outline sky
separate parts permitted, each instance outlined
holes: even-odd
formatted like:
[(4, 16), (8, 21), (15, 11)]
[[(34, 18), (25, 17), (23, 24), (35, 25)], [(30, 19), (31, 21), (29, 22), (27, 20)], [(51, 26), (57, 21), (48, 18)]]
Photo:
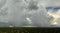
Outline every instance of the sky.
[[(54, 10), (49, 10), (47, 11), (45, 7), (47, 6), (51, 5), (49, 6), (55, 6), (56, 4), (55, 3), (51, 4), (53, 3), (46, 1), (48, 0), (43, 1), (45, 0), (41, 1), (42, 0), (38, 1), (40, 0), (36, 1), (29, 0), (31, 1), (25, 0), (27, 1), (21, 0), (14, 0), (16, 1), (12, 0), (7, 0), (7, 2), (0, 4), (2, 7), (0, 7), (0, 14), (1, 12), (0, 17), (0, 21), (2, 22), (6, 22), (11, 25), (16, 27), (29, 26), (43, 27), (60, 27), (60, 25), (58, 24), (60, 21), (59, 22), (60, 16), (59, 17), (60, 13), (60, 10), (55, 10), (58, 12), (54, 12)], [(3, 5), (4, 3), (5, 5)], [(3, 1), (4, 1), (5, 0), (3, 0)], [(53, 1), (52, 0), (52, 2), (53, 2)], [(5, 3), (6, 3), (7, 4), (5, 4)], [(48, 4), (49, 4), (50, 5), (48, 5)], [(54, 4), (55, 5), (53, 5), (53, 4)], [(59, 6), (59, 5), (58, 4), (58, 6)], [(53, 11), (53, 12), (52, 13), (52, 11)]]

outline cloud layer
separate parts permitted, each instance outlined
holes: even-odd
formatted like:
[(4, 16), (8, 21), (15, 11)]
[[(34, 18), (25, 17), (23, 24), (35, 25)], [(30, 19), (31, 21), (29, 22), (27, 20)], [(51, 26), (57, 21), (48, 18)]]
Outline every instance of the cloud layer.
[[(39, 0), (37, 1), (29, 0), (31, 1), (25, 0), (26, 1), (22, 0), (8, 0), (5, 6), (1, 8), (3, 9), (0, 10), (4, 11), (8, 11), (7, 19), (4, 19), (8, 21), (8, 25), (9, 24), (16, 27), (31, 26), (42, 27), (50, 27), (57, 26), (52, 24), (51, 26), (51, 22), (55, 22), (59, 22), (59, 17), (60, 19), (59, 14), (60, 16), (60, 11), (59, 11), (55, 13), (51, 12), (47, 12), (47, 9), (46, 11), (45, 6), (49, 3), (45, 3), (49, 1), (42, 1), (40, 2)], [(60, 24), (56, 25), (59, 26), (59, 25)], [(2, 17), (2, 19), (3, 19), (3, 18)], [(55, 24), (56, 24), (57, 23), (55, 23)]]

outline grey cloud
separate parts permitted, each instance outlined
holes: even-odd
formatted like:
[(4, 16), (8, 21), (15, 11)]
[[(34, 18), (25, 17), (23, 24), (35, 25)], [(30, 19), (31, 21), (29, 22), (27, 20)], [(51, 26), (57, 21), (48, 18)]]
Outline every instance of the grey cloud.
[[(9, 17), (9, 23), (12, 24), (13, 26), (15, 26), (15, 27), (27, 26), (27, 25), (31, 25), (31, 26), (37, 26), (37, 27), (49, 27), (50, 25), (49, 25), (49, 22), (51, 22), (51, 21), (53, 18), (50, 17), (47, 17), (47, 12), (44, 10), (44, 8), (42, 8), (42, 10), (39, 10), (39, 9), (35, 10), (33, 8), (30, 9), (29, 7), (26, 10), (25, 8), (22, 8), (23, 6), (19, 6), (18, 8), (17, 6), (14, 5), (11, 5), (11, 7), (9, 7), (10, 10), (7, 11), (11, 11), (11, 13)], [(31, 19), (32, 24), (28, 24), (29, 21), (26, 20), (26, 18), (30, 18)], [(25, 9), (25, 12), (23, 13), (24, 9)], [(30, 14), (27, 13), (32, 12)], [(33, 7), (33, 6), (30, 6), (30, 7)], [(35, 5), (35, 6), (37, 6)], [(22, 8), (22, 9), (21, 8)], [(32, 9), (32, 10), (31, 10)], [(35, 12), (35, 13), (34, 12)]]
[[(8, 24), (16, 27), (28, 26), (32, 26), (43, 27), (51, 27), (50, 24), (50, 23), (53, 19), (53, 17), (48, 15), (47, 12), (43, 6), (41, 7), (43, 8), (40, 8), (37, 6), (38, 5), (33, 3), (34, 1), (31, 2), (30, 0), (30, 3), (25, 4), (25, 2), (24, 4), (22, 0), (18, 1), (20, 0), (17, 0), (13, 1), (15, 0), (10, 0), (7, 2), (8, 8), (7, 12), (8, 10)], [(30, 18), (30, 19), (32, 23), (30, 25), (29, 22), (26, 18)], [(9, 2), (10, 2), (10, 3), (9, 4)], [(28, 6), (28, 4), (29, 4), (29, 5)], [(27, 6), (26, 7), (26, 5), (27, 5)]]

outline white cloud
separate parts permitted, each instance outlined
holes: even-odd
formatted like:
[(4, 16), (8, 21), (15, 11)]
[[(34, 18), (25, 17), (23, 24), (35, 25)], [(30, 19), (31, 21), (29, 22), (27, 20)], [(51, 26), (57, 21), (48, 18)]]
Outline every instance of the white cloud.
[(52, 25), (56, 25), (56, 26), (60, 27), (59, 25), (60, 25), (59, 21), (60, 23), (59, 19), (60, 21), (60, 8), (59, 11), (58, 9), (56, 13), (50, 12), (47, 13), (54, 18), (52, 22), (51, 23)]

